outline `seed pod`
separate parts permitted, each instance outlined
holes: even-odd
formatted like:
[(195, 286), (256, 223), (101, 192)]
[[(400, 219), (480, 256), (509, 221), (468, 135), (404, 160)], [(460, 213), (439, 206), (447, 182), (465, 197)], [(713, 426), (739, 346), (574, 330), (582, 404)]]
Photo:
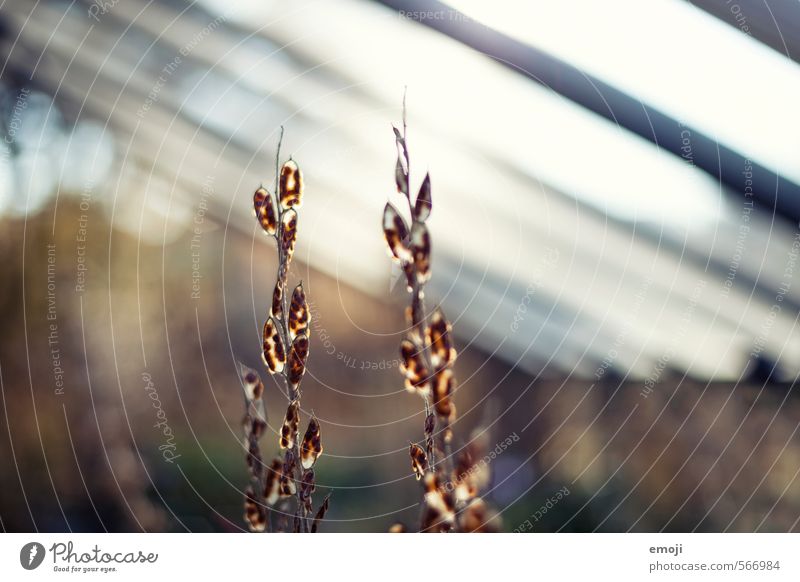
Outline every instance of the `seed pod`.
[(257, 218), (264, 231), (271, 235), (275, 235), (277, 228), (277, 219), (272, 196), (262, 186), (256, 190), (254, 197), (254, 209)]
[(298, 220), (296, 211), (292, 208), (283, 213), (281, 220), (282, 227), (281, 230), (281, 247), (283, 252), (286, 257), (286, 261), (287, 267), (291, 260), (294, 250), (297, 237), (297, 224)]
[(289, 404), (282, 427), (279, 443), (282, 449), (292, 449), (295, 445), (297, 439), (299, 420), (299, 402), (296, 400)]
[(428, 371), (424, 363), (422, 354), (411, 340), (406, 339), (401, 342), (401, 359), (400, 366), (401, 372), (406, 376), (405, 386), (407, 391), (425, 396), (430, 392), (430, 384)]
[(283, 319), (283, 294), (284, 284), (282, 278), (278, 278), (273, 292), (272, 303), (270, 314), (274, 319), (279, 320)]
[(248, 441), (248, 451), (246, 460), (251, 476), (258, 478), (260, 474), (263, 463), (259, 445), (257, 439), (251, 437)]
[(280, 458), (275, 458), (266, 470), (266, 475), (264, 496), (265, 500), (268, 505), (273, 505), (279, 500), (281, 493), (280, 481), (283, 473), (283, 463)]
[(448, 368), (444, 368), (439, 370), (435, 375), (433, 382), (433, 396), (434, 408), (438, 416), (445, 418), (449, 418), (452, 407), (452, 395), (455, 382), (452, 371)]
[(397, 191), (407, 196), (409, 194), (408, 190), (407, 179), (408, 175), (402, 161), (401, 155), (398, 152), (397, 162), (396, 160), (395, 176)]
[(430, 325), (426, 328), (426, 343), (431, 349), (431, 360), (433, 365), (438, 368), (443, 367), (453, 362), (456, 357), (456, 352), (452, 345), (451, 326), (444, 316), (441, 310), (437, 309), (432, 316)]
[(264, 389), (264, 386), (258, 373), (254, 370), (248, 367), (243, 364), (239, 363), (241, 381), (245, 394), (245, 398), (247, 402), (251, 402), (260, 399)]
[(271, 373), (282, 373), (286, 362), (286, 354), (283, 342), (274, 319), (268, 318), (264, 325), (262, 338), (263, 344), (262, 358), (265, 364)]
[(407, 245), (408, 231), (405, 221), (395, 207), (388, 201), (384, 210), (383, 226), (385, 239), (391, 256), (403, 263), (407, 263), (413, 260), (411, 252)]
[(250, 429), (250, 432), (255, 440), (259, 440), (263, 435), (266, 429), (267, 425), (265, 420), (259, 416), (256, 416), (252, 418)]
[(263, 532), (266, 528), (267, 523), (266, 514), (266, 509), (260, 504), (256, 498), (252, 487), (248, 486), (245, 491), (244, 510), (244, 518), (251, 532)]
[(311, 530), (312, 533), (317, 533), (319, 525), (322, 520), (324, 520), (324, 517), (328, 510), (329, 506), (330, 493), (324, 499), (315, 516), (312, 523)]
[(291, 159), (282, 166), (280, 174), (280, 199), (281, 207), (285, 210), (292, 208), (300, 208), (302, 204), (303, 184), (303, 180), (302, 173), (296, 163)]
[(294, 339), (289, 356), (288, 365), (289, 365), (288, 378), (293, 390), (297, 392), (306, 368), (306, 362), (309, 351), (309, 342), (308, 338), (305, 334), (301, 334)]
[(304, 505), (307, 513), (313, 512), (312, 495), (316, 489), (315, 484), (315, 475), (313, 469), (304, 472), (302, 478), (300, 488), (300, 499)]
[(415, 222), (412, 227), (410, 239), (412, 241), (410, 245), (416, 272), (417, 281), (421, 284), (427, 282), (430, 277), (430, 260), (431, 246), (430, 237), (427, 228), (423, 222)]
[(418, 445), (411, 443), (409, 449), (409, 453), (411, 458), (413, 471), (417, 480), (419, 480), (423, 477), (428, 466), (427, 456), (424, 450)]
[(310, 322), (310, 311), (306, 299), (305, 293), (301, 283), (294, 289), (291, 300), (288, 325), (291, 339), (294, 340), (298, 335), (307, 333)]
[(291, 449), (286, 451), (280, 477), (280, 488), (281, 496), (286, 497), (295, 495), (297, 491), (296, 484), (294, 477), (294, 473), (296, 465), (296, 458), (294, 453)]
[(301, 456), (301, 462), (303, 469), (310, 469), (315, 463), (317, 459), (321, 454), (323, 450), (321, 443), (320, 425), (316, 418), (312, 417), (310, 421), (302, 443), (300, 452)]
[(416, 221), (424, 222), (429, 216), (432, 210), (431, 187), (429, 174), (426, 173), (416, 200), (414, 211)]

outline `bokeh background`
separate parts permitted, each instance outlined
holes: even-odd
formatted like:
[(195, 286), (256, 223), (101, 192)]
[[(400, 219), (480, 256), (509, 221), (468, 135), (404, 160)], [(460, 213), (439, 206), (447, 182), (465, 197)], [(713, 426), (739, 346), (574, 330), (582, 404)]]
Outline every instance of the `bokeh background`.
[[(283, 147), (305, 170), (306, 191), (293, 279), (303, 279), (313, 307), (311, 354), (302, 403), (321, 420), (325, 453), (317, 465), (319, 493), (334, 493), (325, 531), (386, 531), (394, 521), (416, 522), (420, 494), (407, 457), (407, 442), (421, 438), (421, 401), (405, 393), (397, 368), (406, 294), (382, 242), (381, 213), (387, 198), (395, 201), (393, 123), (399, 123), (406, 90), (413, 180), (430, 170), (433, 186), (433, 276), (426, 297), (454, 322), (458, 350), (457, 446), (482, 433), (492, 446), (512, 435), (519, 439), (494, 460), (487, 499), (509, 531), (800, 531), (800, 407), (794, 385), (800, 371), (800, 230), (800, 4), (775, 0), (533, 1), (281, 1), (7, 0), (0, 5), (0, 322), (0, 527), (5, 531), (240, 531), (246, 473), (241, 438), (242, 399), (237, 362), (262, 370), (259, 337), (274, 282), (275, 251), (252, 217), (252, 192), (260, 183), (272, 184), (279, 126), (286, 128)], [(266, 388), (271, 431), (279, 425), (286, 401), (272, 380)], [(154, 390), (173, 437), (168, 448), (151, 399)], [(265, 439), (266, 454), (277, 448), (277, 436)]]

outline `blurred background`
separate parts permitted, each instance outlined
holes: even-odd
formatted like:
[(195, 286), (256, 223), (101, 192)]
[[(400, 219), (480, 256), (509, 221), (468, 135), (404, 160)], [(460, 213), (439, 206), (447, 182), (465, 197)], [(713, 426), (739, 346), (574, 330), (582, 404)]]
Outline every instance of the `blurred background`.
[[(421, 400), (405, 393), (397, 367), (407, 295), (382, 241), (381, 214), (387, 198), (395, 200), (393, 123), (399, 124), (406, 90), (413, 181), (430, 171), (433, 187), (433, 275), (426, 296), (453, 320), (458, 349), (456, 446), (466, 445), (476, 429), (489, 435), (490, 448), (511, 436), (513, 444), (489, 464), (493, 477), (486, 498), (509, 531), (800, 531), (800, 407), (794, 385), (800, 371), (800, 230), (800, 4), (775, 0), (527, 1), (318, 0), (282, 1), (7, 0), (0, 7), (0, 311), (0, 525), (4, 531), (240, 531), (246, 472), (241, 437), (242, 398), (238, 361), (260, 370), (260, 335), (276, 272), (275, 250), (252, 218), (252, 190), (272, 184), (280, 125), (286, 127), (282, 153), (299, 161), (307, 184), (292, 280), (303, 279), (314, 316), (303, 416), (318, 415), (326, 451), (317, 466), (318, 494), (333, 492), (325, 531), (386, 531), (394, 521), (416, 522), (420, 494), (408, 461), (407, 442), (421, 438)], [(270, 431), (278, 430), (286, 404), (276, 382), (267, 381)], [(268, 435), (264, 454), (277, 453), (277, 436)]]

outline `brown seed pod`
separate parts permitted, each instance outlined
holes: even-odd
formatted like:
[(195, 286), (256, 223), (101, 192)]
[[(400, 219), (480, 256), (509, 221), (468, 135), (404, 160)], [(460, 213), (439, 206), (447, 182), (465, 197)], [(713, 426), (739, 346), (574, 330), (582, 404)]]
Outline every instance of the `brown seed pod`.
[(254, 439), (259, 440), (263, 435), (266, 429), (267, 425), (266, 421), (261, 418), (257, 416), (252, 419), (250, 431)]
[(288, 327), (290, 333), (290, 337), (293, 341), (298, 335), (307, 333), (310, 322), (310, 311), (306, 299), (305, 293), (301, 283), (293, 290), (290, 307)]
[(295, 209), (289, 209), (282, 214), (281, 221), (282, 225), (281, 232), (281, 247), (286, 259), (287, 268), (293, 256), (297, 235), (297, 228), (298, 218)]
[(273, 505), (280, 499), (281, 493), (280, 483), (283, 472), (283, 461), (279, 458), (275, 458), (266, 470), (265, 488), (264, 495), (265, 500), (268, 505)]
[(430, 384), (428, 371), (424, 363), (422, 353), (411, 340), (406, 339), (401, 342), (401, 357), (400, 366), (401, 372), (406, 376), (405, 386), (407, 391), (425, 396), (430, 393)]
[(315, 475), (313, 469), (306, 471), (304, 471), (301, 482), (300, 489), (300, 499), (304, 505), (307, 513), (311, 513), (313, 511), (312, 498), (312, 493), (316, 490), (315, 481)]
[(274, 288), (271, 307), (270, 314), (274, 319), (279, 320), (283, 319), (283, 296), (284, 284), (282, 278), (279, 277)]
[(271, 373), (282, 373), (286, 362), (286, 354), (282, 338), (279, 332), (274, 318), (268, 318), (264, 325), (262, 337), (263, 343), (262, 359)]
[(415, 222), (412, 227), (410, 238), (411, 242), (410, 246), (414, 264), (416, 269), (416, 275), (418, 283), (423, 284), (429, 280), (430, 276), (430, 265), (431, 243), (427, 227), (421, 222)]
[(316, 418), (312, 417), (310, 421), (302, 443), (300, 452), (301, 456), (301, 464), (304, 469), (309, 469), (313, 466), (323, 450), (321, 443), (320, 425)]
[(294, 447), (297, 440), (299, 421), (299, 402), (296, 400), (289, 404), (281, 430), (279, 444), (282, 449), (290, 449)]
[(280, 479), (280, 488), (281, 496), (285, 497), (294, 496), (297, 492), (296, 483), (294, 477), (294, 473), (296, 465), (296, 458), (293, 450), (286, 450), (282, 467)]
[(432, 210), (431, 187), (429, 174), (426, 173), (416, 200), (414, 211), (415, 218), (417, 221), (424, 222), (429, 216)]
[(448, 368), (444, 368), (439, 370), (435, 375), (433, 382), (433, 397), (434, 409), (439, 417), (445, 418), (449, 418), (453, 407), (451, 395), (452, 397), (455, 381), (452, 371)]
[(428, 460), (425, 451), (419, 446), (411, 442), (409, 449), (409, 453), (411, 458), (411, 463), (416, 479), (419, 480), (423, 477), (428, 466)]
[(265, 232), (274, 236), (277, 230), (277, 220), (276, 213), (272, 197), (262, 186), (256, 190), (254, 197), (254, 208), (257, 219)]
[(329, 508), (330, 493), (324, 499), (317, 512), (313, 520), (311, 528), (311, 533), (316, 533), (321, 522), (324, 518)]
[(252, 487), (248, 486), (245, 491), (244, 508), (244, 518), (251, 532), (262, 532), (266, 529), (267, 521), (266, 509), (260, 504), (256, 498)]
[(306, 363), (309, 351), (309, 342), (308, 338), (305, 334), (301, 334), (294, 339), (289, 356), (288, 363), (289, 367), (288, 374), (289, 381), (293, 390), (297, 391), (304, 374), (306, 367)]
[(456, 357), (456, 352), (452, 344), (451, 326), (444, 316), (441, 310), (437, 309), (432, 315), (430, 324), (426, 330), (426, 342), (431, 350), (431, 362), (437, 368), (443, 367), (453, 362)]
[(259, 400), (264, 390), (264, 386), (258, 373), (254, 370), (240, 363), (240, 375), (247, 402), (251, 402), (255, 400)]
[(262, 458), (259, 445), (257, 439), (251, 437), (248, 442), (248, 451), (246, 460), (251, 476), (258, 478), (263, 464)]
[(388, 201), (384, 210), (383, 226), (385, 239), (391, 256), (402, 263), (407, 263), (413, 260), (411, 251), (407, 245), (408, 231), (405, 221), (395, 207)]
[(303, 184), (303, 180), (302, 173), (296, 163), (291, 159), (282, 166), (280, 173), (280, 199), (281, 207), (285, 210), (292, 208), (300, 208), (302, 204)]

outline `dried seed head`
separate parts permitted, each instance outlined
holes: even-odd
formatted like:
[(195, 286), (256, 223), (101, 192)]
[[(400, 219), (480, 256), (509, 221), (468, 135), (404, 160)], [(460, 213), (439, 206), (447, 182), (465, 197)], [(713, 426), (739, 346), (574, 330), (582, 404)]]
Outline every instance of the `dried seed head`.
[(297, 440), (299, 421), (299, 402), (296, 400), (289, 404), (282, 427), (279, 443), (282, 449), (293, 449)]
[(306, 363), (309, 351), (309, 342), (308, 338), (305, 334), (301, 334), (294, 339), (289, 356), (288, 365), (289, 365), (288, 376), (289, 381), (293, 390), (297, 391), (304, 374), (306, 367)]
[(429, 234), (427, 228), (423, 222), (415, 222), (412, 227), (410, 236), (411, 244), (411, 251), (416, 272), (417, 281), (421, 284), (426, 283), (430, 277), (430, 265), (431, 243)]
[(265, 364), (271, 373), (282, 373), (286, 362), (286, 353), (282, 339), (275, 321), (273, 318), (268, 318), (264, 325), (262, 338), (263, 344), (262, 358)]
[(431, 187), (429, 174), (426, 174), (417, 197), (414, 210), (415, 218), (417, 221), (424, 222), (429, 216), (432, 210)]
[(264, 390), (264, 386), (258, 373), (254, 370), (240, 363), (239, 365), (242, 384), (245, 394), (245, 398), (247, 402), (251, 402), (260, 399)]
[(284, 284), (283, 279), (279, 277), (274, 288), (270, 313), (273, 318), (280, 321), (283, 317), (283, 294)]
[(388, 201), (384, 210), (383, 226), (385, 239), (391, 256), (402, 263), (408, 263), (413, 259), (412, 254), (406, 243), (408, 236), (408, 229), (404, 219), (393, 205)]
[(275, 458), (266, 470), (265, 488), (264, 495), (265, 500), (268, 505), (273, 505), (280, 499), (281, 493), (280, 481), (283, 473), (283, 461), (279, 458)]
[(401, 342), (401, 359), (400, 366), (401, 372), (406, 376), (405, 386), (408, 391), (414, 393), (418, 393), (424, 397), (428, 395), (430, 391), (430, 384), (428, 371), (424, 363), (422, 353), (412, 341), (406, 339)]
[(296, 163), (291, 159), (282, 166), (280, 173), (280, 202), (283, 209), (286, 210), (293, 207), (300, 208), (302, 204), (303, 184), (303, 180), (302, 173)]
[(419, 446), (414, 443), (410, 444), (409, 453), (411, 458), (412, 466), (416, 479), (419, 480), (423, 477), (428, 466), (428, 460), (425, 451)]
[(299, 335), (307, 332), (310, 322), (310, 311), (306, 299), (305, 293), (301, 283), (294, 289), (291, 300), (288, 326), (292, 341)]
[(296, 465), (296, 458), (294, 453), (291, 449), (286, 451), (282, 467), (280, 479), (280, 488), (281, 496), (286, 497), (295, 495), (297, 491), (296, 484), (294, 477), (294, 473)]
[(431, 360), (433, 365), (438, 368), (443, 367), (453, 362), (456, 357), (456, 352), (452, 344), (451, 326), (444, 316), (441, 310), (437, 309), (432, 316), (430, 325), (426, 328), (426, 342), (431, 350)]
[(292, 208), (283, 213), (281, 220), (282, 226), (281, 246), (286, 259), (287, 266), (292, 258), (297, 237), (297, 226), (298, 220), (296, 211)]
[(262, 186), (256, 190), (254, 197), (254, 208), (256, 216), (264, 231), (271, 235), (275, 235), (277, 228), (277, 222), (276, 213), (272, 197)]
[(244, 508), (244, 518), (251, 532), (263, 532), (266, 528), (267, 523), (266, 510), (257, 500), (252, 487), (248, 486), (245, 491)]
[(310, 469), (315, 463), (317, 459), (321, 454), (323, 450), (321, 443), (320, 425), (316, 418), (312, 417), (307, 428), (301, 447), (301, 464), (304, 469)]
[(434, 408), (437, 415), (443, 418), (449, 418), (453, 409), (452, 396), (455, 380), (452, 372), (449, 368), (444, 368), (439, 370), (435, 375), (433, 382), (433, 394)]
[(311, 530), (312, 533), (316, 533), (321, 522), (324, 518), (329, 508), (329, 504), (330, 494), (328, 494), (323, 501), (316, 514), (313, 520)]

